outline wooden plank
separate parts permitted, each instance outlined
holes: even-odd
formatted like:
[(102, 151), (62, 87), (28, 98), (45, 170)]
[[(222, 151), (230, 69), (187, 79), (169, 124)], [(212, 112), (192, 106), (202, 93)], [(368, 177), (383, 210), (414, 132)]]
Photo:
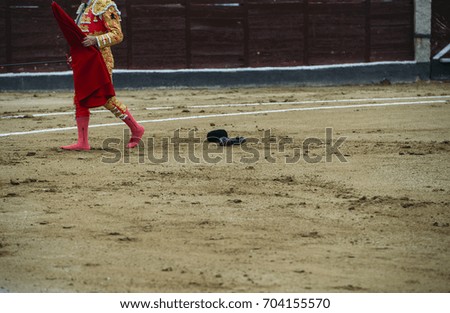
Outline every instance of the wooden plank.
[(370, 62), (371, 56), (371, 2), (370, 0), (366, 0), (365, 3), (365, 32), (364, 37), (365, 35), (365, 41), (364, 46), (365, 44), (365, 50), (364, 61), (366, 62)]
[(249, 44), (250, 38), (249, 15), (249, 6), (247, 2), (248, 1), (244, 1), (244, 18), (243, 22), (244, 34), (244, 66), (249, 68), (250, 64), (250, 42)]
[(192, 20), (197, 19), (195, 20), (208, 19), (242, 19), (245, 13), (244, 9), (240, 7), (236, 9), (237, 8), (219, 7), (195, 7), (191, 6), (190, 17)]
[(229, 68), (242, 67), (244, 63), (242, 56), (228, 55), (230, 56), (222, 56), (224, 55), (218, 56), (210, 55), (208, 56), (193, 56), (192, 61), (192, 68)]
[(412, 0), (401, 0), (390, 2), (385, 2), (378, 0), (372, 0), (370, 16), (371, 22), (371, 29), (370, 33), (371, 39), (371, 61), (402, 60), (414, 60), (414, 48), (413, 37), (414, 27), (413, 23), (414, 5)]
[(366, 5), (365, 1), (351, 1), (336, 3), (329, 1), (318, 2), (313, 0), (308, 3), (309, 22), (308, 29), (308, 55), (310, 64), (348, 63), (351, 62), (364, 62), (365, 58), (366, 22), (365, 14), (366, 10)]
[(450, 1), (446, 0), (434, 0), (432, 3), (432, 25), (431, 42), (432, 54), (433, 56), (440, 52), (450, 41)]
[[(228, 63), (234, 66), (245, 66), (245, 40), (244, 19), (247, 10), (242, 4), (244, 2), (228, 1), (197, 1), (191, 0), (189, 9), (190, 29), (190, 43), (191, 67), (195, 67), (224, 66)], [(226, 4), (233, 4), (232, 6), (224, 5)], [(217, 65), (212, 64), (217, 61)]]
[(147, 5), (148, 6), (161, 6), (170, 7), (181, 6), (185, 6), (187, 1), (185, 0), (150, 0), (152, 1), (146, 0), (120, 0), (122, 1), (126, 1), (130, 3), (130, 5), (134, 7), (139, 6)]
[(5, 25), (5, 43), (6, 47), (5, 52), (5, 63), (13, 63), (13, 59), (12, 54), (13, 56), (12, 41), (12, 24), (11, 11), (9, 7), (10, 1), (11, 0), (6, 0)]
[(303, 9), (302, 10), (304, 16), (303, 17), (303, 34), (302, 32), (303, 38), (302, 37), (303, 47), (303, 52), (302, 50), (303, 56), (303, 64), (301, 65), (309, 65), (309, 35), (308, 37), (309, 31), (309, 14), (310, 16), (309, 9), (309, 0), (305, 0)]
[(364, 8), (365, 10), (364, 2), (360, 0), (360, 3), (353, 3), (344, 5), (340, 3), (327, 4), (323, 3), (309, 3), (309, 13), (312, 15), (316, 14), (329, 15), (346, 15), (347, 17), (364, 14)]
[(186, 46), (185, 44), (186, 50), (186, 67), (191, 69), (192, 65), (192, 52), (191, 54), (192, 49), (191, 28), (191, 21), (190, 17), (191, 11), (191, 1), (189, 0), (186, 3), (186, 12), (185, 19), (186, 21), (185, 26)]
[[(10, 24), (9, 18), (9, 14), (7, 11), (8, 5), (7, 1), (4, 1), (0, 3), (0, 64), (3, 64), (8, 63), (8, 59), (7, 55), (10, 53), (9, 50), (10, 46), (9, 41), (10, 43), (9, 33), (10, 29), (9, 22)], [(6, 70), (1, 68), (0, 67), (0, 71)]]
[(304, 37), (303, 3), (298, 3), (288, 2), (276, 3), (264, 1), (263, 2), (249, 1), (249, 14), (248, 12), (250, 37), (249, 40), (250, 66), (269, 66), (274, 64), (287, 65), (298, 65), (303, 63)]
[[(115, 0), (122, 14), (123, 43), (112, 48), (118, 68), (168, 68), (254, 66), (280, 66), (310, 64), (324, 64), (387, 60), (413, 59), (413, 30), (414, 4), (412, 0), (251, 0)], [(68, 49), (52, 15), (49, 0), (3, 0), (0, 4), (0, 60), (6, 60), (8, 48), (11, 61), (40, 60), (45, 56), (59, 59)], [(58, 0), (59, 4), (74, 18), (79, 3), (72, 0)], [(445, 6), (440, 11), (450, 12), (447, 0), (434, 0), (433, 8), (443, 2)], [(439, 40), (449, 40), (448, 32), (441, 35)], [(10, 13), (9, 25), (7, 21), (6, 4)]]
[(146, 18), (150, 20), (156, 18), (160, 18), (169, 19), (173, 17), (177, 17), (184, 16), (185, 11), (185, 7), (179, 6), (181, 7), (153, 6), (144, 5), (140, 6), (135, 6), (131, 7), (132, 13), (135, 18), (141, 17)]
[(132, 25), (133, 17), (132, 10), (131, 1), (118, 1), (117, 4), (121, 13), (121, 26), (124, 37), (125, 46), (123, 45), (117, 48), (111, 51), (114, 53), (116, 60), (115, 68), (133, 68), (133, 34)]
[(233, 6), (237, 6), (245, 4), (243, 0), (192, 0), (190, 1), (192, 6), (200, 5), (213, 6), (228, 6), (226, 7)]
[(186, 27), (186, 13), (184, 5), (186, 1), (181, 1), (157, 2), (143, 2), (136, 4), (133, 0), (131, 10), (133, 17), (131, 30), (133, 34), (132, 52), (133, 67), (150, 66), (160, 69), (162, 65), (170, 67), (170, 60), (173, 60), (174, 67), (180, 67), (180, 58), (183, 59), (184, 66), (186, 66)]
[(294, 6), (302, 5), (308, 1), (306, 0), (276, 0), (278, 1), (270, 0), (248, 0), (247, 2), (249, 6), (266, 6), (268, 5), (274, 7), (282, 6), (290, 4), (296, 5)]

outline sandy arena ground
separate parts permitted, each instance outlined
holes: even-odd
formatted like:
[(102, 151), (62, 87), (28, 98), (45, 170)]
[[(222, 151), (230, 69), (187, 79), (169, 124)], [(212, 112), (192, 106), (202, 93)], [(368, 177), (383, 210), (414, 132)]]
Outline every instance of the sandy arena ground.
[[(0, 134), (17, 133), (0, 137), (0, 291), (7, 292), (450, 292), (450, 83), (419, 83), (415, 84), (316, 88), (172, 89), (118, 91), (119, 98), (131, 107), (137, 120), (147, 120), (144, 147), (124, 153), (123, 124), (90, 128), (91, 152), (66, 152), (57, 148), (76, 140), (76, 130), (64, 128), (76, 125), (72, 115), (51, 115), (35, 116), (31, 114), (73, 111), (70, 92), (0, 93), (0, 116), (25, 116), (0, 119)], [(224, 128), (232, 135), (251, 138), (245, 146), (223, 148), (202, 144), (208, 130)], [(91, 115), (91, 125), (120, 122), (107, 111)], [(187, 143), (180, 146), (171, 143), (177, 130)], [(359, 104), (383, 104), (378, 107), (328, 108)], [(54, 132), (24, 133), (24, 131), (62, 128)], [(336, 147), (328, 163), (326, 148)], [(263, 105), (217, 106), (221, 104), (244, 104), (259, 103)], [(332, 128), (333, 138), (326, 138), (326, 128)], [(169, 161), (157, 161), (166, 151)], [(283, 150), (276, 147), (285, 143)]]

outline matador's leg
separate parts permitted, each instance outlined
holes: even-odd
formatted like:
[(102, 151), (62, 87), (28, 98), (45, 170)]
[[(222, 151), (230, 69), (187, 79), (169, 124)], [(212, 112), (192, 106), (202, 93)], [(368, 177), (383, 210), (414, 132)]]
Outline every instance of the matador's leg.
[(104, 107), (112, 112), (116, 117), (121, 119), (123, 120), (127, 117), (126, 113), (127, 111), (127, 107), (122, 103), (114, 96), (115, 97), (111, 97), (104, 106)]
[(127, 148), (132, 148), (136, 147), (139, 143), (145, 131), (144, 127), (138, 124), (125, 105), (120, 102), (116, 97), (111, 97), (108, 101), (104, 106), (106, 108), (111, 111), (114, 115), (124, 121), (131, 130), (132, 135), (128, 144), (127, 143)]
[(77, 126), (78, 134), (78, 138), (77, 143), (71, 145), (65, 146), (60, 147), (66, 150), (90, 150), (90, 146), (88, 142), (88, 129), (90, 113), (89, 109), (80, 105), (78, 101), (74, 97), (74, 102), (76, 109), (75, 114)]

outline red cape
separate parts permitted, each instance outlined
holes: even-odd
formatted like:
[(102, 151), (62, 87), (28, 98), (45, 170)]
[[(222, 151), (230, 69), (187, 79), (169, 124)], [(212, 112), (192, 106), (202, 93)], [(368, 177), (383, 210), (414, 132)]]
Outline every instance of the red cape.
[(91, 108), (94, 107), (103, 106), (109, 98), (115, 96), (115, 92), (112, 83), (111, 78), (101, 53), (98, 49), (93, 46), (87, 47), (83, 47), (82, 42), (86, 36), (67, 13), (55, 2), (51, 2), (53, 13), (64, 36), (70, 46), (70, 51), (72, 58), (72, 65), (76, 100), (83, 106)]

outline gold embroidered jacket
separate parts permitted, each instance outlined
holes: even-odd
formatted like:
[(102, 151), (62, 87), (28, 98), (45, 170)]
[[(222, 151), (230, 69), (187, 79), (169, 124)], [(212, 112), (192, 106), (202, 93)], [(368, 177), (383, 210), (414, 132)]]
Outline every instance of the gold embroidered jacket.
[(120, 22), (121, 22), (121, 14), (113, 0), (91, 0), (86, 4), (82, 3), (78, 9), (77, 14), (76, 22), (82, 31), (88, 35), (96, 37), (97, 45), (101, 51), (109, 72), (111, 74), (114, 67), (114, 59), (110, 47), (123, 41), (123, 35)]

